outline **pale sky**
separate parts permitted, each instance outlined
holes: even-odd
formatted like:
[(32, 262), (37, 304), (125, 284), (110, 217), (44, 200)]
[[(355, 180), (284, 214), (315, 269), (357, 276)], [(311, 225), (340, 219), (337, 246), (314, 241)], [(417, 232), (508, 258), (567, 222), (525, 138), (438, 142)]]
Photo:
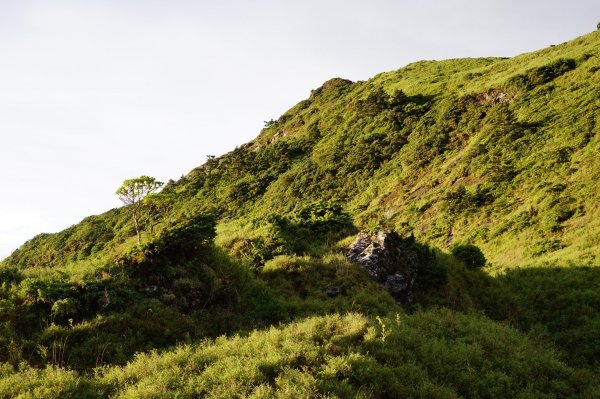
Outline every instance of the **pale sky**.
[(207, 154), (219, 155), (255, 138), (266, 120), (275, 119), (332, 76), (359, 81), (422, 59), (492, 56), (511, 56), (567, 41), (594, 30), (600, 18), (600, 1), (452, 0), (438, 1), (338, 0), (269, 1), (95, 0), (0, 0), (0, 260), (37, 233), (59, 231), (92, 214), (97, 214), (121, 205), (114, 192), (125, 179), (147, 174), (164, 181), (178, 178), (204, 162)]

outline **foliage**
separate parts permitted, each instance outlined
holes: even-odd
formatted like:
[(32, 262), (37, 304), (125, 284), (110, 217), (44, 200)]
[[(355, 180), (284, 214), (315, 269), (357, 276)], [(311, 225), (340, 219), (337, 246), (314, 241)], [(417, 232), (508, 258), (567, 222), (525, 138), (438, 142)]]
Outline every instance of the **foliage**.
[(141, 237), (139, 221), (141, 211), (144, 204), (143, 200), (145, 196), (154, 192), (164, 185), (163, 183), (155, 180), (155, 178), (147, 176), (142, 176), (138, 178), (125, 180), (123, 184), (116, 192), (116, 194), (122, 202), (130, 207), (136, 231), (138, 242), (139, 244), (141, 241)]
[(576, 67), (576, 61), (572, 59), (558, 59), (558, 60), (543, 66), (532, 69), (521, 75), (517, 75), (510, 80), (509, 84), (513, 85), (520, 89), (526, 90), (530, 90), (536, 86), (547, 83), (553, 80)]
[(460, 260), (469, 268), (474, 269), (478, 269), (483, 267), (486, 263), (486, 259), (483, 253), (477, 246), (469, 244), (463, 245), (456, 245), (452, 247), (451, 252), (454, 256)]
[(154, 255), (167, 258), (173, 261), (184, 259), (197, 251), (200, 247), (209, 245), (213, 240), (215, 236), (215, 218), (211, 215), (198, 214), (166, 228), (161, 232), (158, 238), (142, 246), (141, 251), (144, 252), (151, 251)]
[(164, 356), (155, 353), (141, 356), (125, 368), (106, 371), (101, 381), (111, 386), (120, 397), (140, 397), (151, 393), (156, 397), (168, 397), (175, 391), (186, 397), (210, 396), (247, 397), (254, 395), (309, 397), (325, 396), (332, 397), (506, 397), (558, 395), (562, 397), (579, 397), (592, 394), (594, 387), (591, 381), (583, 382), (587, 376), (565, 366), (550, 352), (536, 346), (525, 337), (506, 327), (500, 327), (482, 318), (471, 318), (445, 311), (435, 310), (410, 316), (401, 314), (371, 321), (358, 314), (334, 315), (323, 318), (311, 318), (301, 323), (295, 323), (285, 328), (252, 333), (248, 338), (236, 337), (195, 347), (183, 346)]
[(511, 328), (498, 325), (480, 316), (465, 316), (448, 311), (436, 309), (411, 315), (400, 314), (371, 320), (357, 313), (311, 318), (285, 327), (253, 332), (246, 337), (237, 336), (178, 347), (169, 352), (140, 354), (127, 366), (102, 369), (96, 376), (74, 379), (72, 372), (48, 370), (38, 373), (41, 378), (35, 381), (28, 375), (35, 372), (27, 370), (19, 373), (3, 372), (0, 383), (6, 394), (14, 393), (55, 392), (67, 397), (171, 398), (216, 397), (359, 397), (364, 398), (387, 397), (559, 397), (568, 398), (592, 397), (599, 391), (590, 374), (570, 368), (552, 353)]
[(331, 203), (319, 202), (300, 207), (298, 207), (288, 214), (283, 216), (277, 215), (269, 215), (268, 220), (274, 227), (276, 236), (290, 248), (288, 254), (302, 255), (310, 251), (311, 247), (315, 247), (315, 242), (327, 240), (332, 241), (336, 241), (343, 237), (356, 231), (351, 218), (342, 208), (339, 204)]
[(280, 255), (310, 255), (317, 256), (322, 254), (336, 241), (356, 231), (349, 214), (337, 203), (323, 201), (297, 207), (288, 213), (282, 214), (272, 214), (262, 218), (254, 220), (252, 225), (253, 237), (251, 238), (245, 233), (231, 239), (224, 245), (230, 249), (231, 254), (246, 260), (258, 268), (262, 267), (266, 261)]

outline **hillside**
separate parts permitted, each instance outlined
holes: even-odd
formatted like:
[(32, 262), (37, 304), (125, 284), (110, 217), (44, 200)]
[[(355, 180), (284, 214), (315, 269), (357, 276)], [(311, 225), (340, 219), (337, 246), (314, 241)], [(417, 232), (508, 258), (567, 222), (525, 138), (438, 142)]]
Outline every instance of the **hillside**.
[[(572, 41), (515, 57), (421, 61), (362, 82), (332, 78), (276, 120), (268, 121), (256, 139), (218, 158), (212, 158), (177, 181), (170, 181), (148, 206), (142, 222), (142, 245), (137, 244), (135, 229), (127, 206), (90, 217), (60, 233), (37, 235), (3, 261), (0, 268), (0, 396), (11, 397), (172, 397), (173, 389), (182, 397), (598, 397), (600, 370), (600, 136), (600, 31)], [(360, 232), (396, 231), (415, 262), (414, 303), (400, 305), (362, 266), (345, 258), (348, 247)], [(456, 248), (483, 253), (488, 263), (474, 266)]]

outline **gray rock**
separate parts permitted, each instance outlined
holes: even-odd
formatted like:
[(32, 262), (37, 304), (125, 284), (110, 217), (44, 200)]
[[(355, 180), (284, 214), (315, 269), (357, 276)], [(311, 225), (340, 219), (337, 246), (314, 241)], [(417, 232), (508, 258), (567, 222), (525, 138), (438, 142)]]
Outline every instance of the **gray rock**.
[(408, 288), (408, 284), (406, 280), (403, 275), (399, 274), (395, 274), (388, 277), (387, 278), (384, 284), (385, 288), (391, 293), (400, 293)]
[(400, 303), (406, 306), (411, 306), (413, 299), (413, 286), (419, 266), (419, 260), (417, 255), (410, 247), (414, 240), (413, 238), (401, 238), (396, 232), (381, 232), (374, 233), (359, 233), (355, 241), (348, 247), (347, 258), (358, 263), (369, 273), (372, 278), (384, 285), (387, 291)]
[(338, 295), (342, 293), (343, 291), (342, 287), (338, 286), (330, 286), (326, 288), (326, 294), (331, 297), (337, 296)]

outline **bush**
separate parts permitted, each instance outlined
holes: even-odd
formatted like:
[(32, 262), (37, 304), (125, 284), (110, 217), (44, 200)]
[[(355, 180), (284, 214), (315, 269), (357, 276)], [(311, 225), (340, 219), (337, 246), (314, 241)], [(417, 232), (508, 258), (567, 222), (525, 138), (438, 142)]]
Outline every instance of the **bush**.
[(509, 84), (523, 90), (529, 90), (540, 85), (545, 84), (570, 71), (577, 67), (576, 61), (572, 59), (558, 59), (558, 60), (543, 66), (532, 69), (523, 74), (517, 75), (510, 79)]
[(0, 268), (0, 281), (8, 284), (15, 283), (19, 283), (23, 278), (22, 272), (15, 267), (8, 266)]
[(233, 249), (234, 254), (248, 260), (257, 268), (262, 266), (267, 261), (278, 255), (316, 255), (321, 250), (328, 247), (329, 243), (334, 242), (345, 236), (355, 232), (351, 217), (343, 209), (339, 204), (326, 202), (317, 202), (295, 209), (286, 215), (271, 215), (261, 222), (266, 224), (268, 233), (260, 237), (239, 241)]
[(157, 263), (171, 262), (175, 260), (181, 261), (194, 256), (201, 249), (210, 246), (216, 234), (215, 229), (216, 222), (214, 216), (209, 215), (199, 214), (178, 223), (163, 230), (158, 238), (134, 247), (119, 257), (117, 263), (130, 264), (134, 265), (149, 264), (159, 265)]
[(490, 203), (493, 199), (490, 188), (478, 184), (474, 188), (474, 190), (468, 190), (462, 185), (448, 191), (444, 196), (445, 206), (447, 210), (450, 214), (455, 216), (467, 211), (475, 211), (484, 206)]
[(201, 246), (205, 246), (211, 244), (215, 236), (215, 220), (214, 216), (199, 214), (188, 220), (179, 223), (163, 231), (159, 239), (155, 241), (156, 250), (157, 254), (169, 256), (185, 256), (196, 251)]
[(477, 269), (481, 268), (485, 265), (487, 260), (481, 250), (477, 246), (468, 244), (466, 245), (458, 245), (452, 248), (451, 251), (452, 255), (453, 255), (461, 261), (470, 269)]

